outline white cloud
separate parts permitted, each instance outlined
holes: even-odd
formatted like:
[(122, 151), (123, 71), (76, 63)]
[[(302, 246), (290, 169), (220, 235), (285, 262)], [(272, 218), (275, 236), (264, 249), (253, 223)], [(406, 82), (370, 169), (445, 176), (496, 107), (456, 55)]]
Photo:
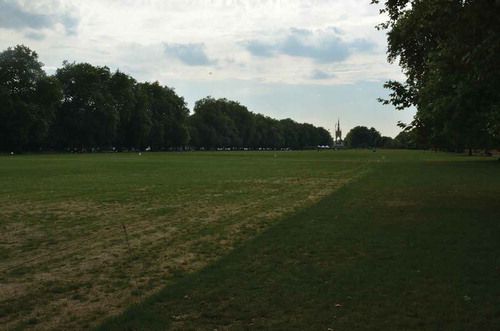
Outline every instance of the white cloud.
[[(336, 84), (363, 79), (358, 73), (362, 70), (370, 78), (385, 72), (378, 69), (379, 65), (371, 67), (357, 61), (361, 57), (372, 63), (380, 58), (385, 62), (385, 37), (383, 33), (375, 30), (374, 25), (382, 20), (379, 16), (375, 7), (356, 0), (309, 1), (293, 0), (286, 1), (272, 0), (255, 1), (247, 0), (172, 0), (166, 1), (144, 0), (75, 0), (69, 1), (53, 0), (7, 2), (29, 16), (23, 18), (25, 32), (0, 41), (0, 46), (6, 47), (15, 45), (24, 39), (26, 44), (36, 49), (49, 67), (57, 66), (63, 60), (80, 61), (132, 69), (131, 75), (138, 72), (149, 80), (167, 78), (206, 79), (204, 71), (195, 72), (191, 67), (195, 65), (205, 65), (214, 73), (213, 79), (259, 79), (266, 82), (281, 82), (295, 84), (317, 84), (310, 73), (316, 70), (333, 74), (336, 78), (324, 83)], [(162, 48), (165, 55), (170, 56), (170, 60), (157, 55)], [(148, 60), (147, 54), (152, 48), (156, 49)], [(156, 70), (146, 69), (156, 65)], [(343, 73), (337, 73), (338, 68), (342, 68)]]

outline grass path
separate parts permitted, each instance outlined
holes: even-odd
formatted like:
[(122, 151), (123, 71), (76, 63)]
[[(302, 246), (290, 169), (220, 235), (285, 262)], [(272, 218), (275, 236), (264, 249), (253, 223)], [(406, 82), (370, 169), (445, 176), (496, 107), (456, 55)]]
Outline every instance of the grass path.
[(441, 154), (391, 154), (386, 162), (371, 164), (372, 173), (341, 188), (318, 203), (284, 219), (212, 264), (195, 273), (184, 277), (148, 299), (143, 305), (135, 305), (116, 318), (109, 320), (101, 326), (102, 330), (146, 329), (211, 330), (237, 329), (312, 330), (499, 330), (500, 324), (500, 163), (469, 159)]

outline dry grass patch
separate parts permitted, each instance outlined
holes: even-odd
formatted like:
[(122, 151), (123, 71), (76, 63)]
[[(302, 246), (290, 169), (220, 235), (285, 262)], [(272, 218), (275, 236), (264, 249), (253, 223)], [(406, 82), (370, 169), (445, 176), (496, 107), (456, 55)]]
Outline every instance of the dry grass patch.
[[(28, 325), (39, 329), (88, 328), (121, 311), (139, 298), (154, 293), (180, 276), (200, 269), (268, 227), (281, 217), (300, 208), (314, 203), (359, 176), (360, 171), (319, 177), (301, 178), (293, 177), (245, 180), (224, 180), (214, 187), (196, 191), (185, 189), (166, 194), (157, 194), (147, 199), (131, 202), (80, 200), (68, 200), (55, 202), (39, 201), (14, 202), (7, 200), (0, 212), (0, 218), (10, 220), (0, 226), (0, 250), (8, 257), (0, 261), (0, 328), (5, 329)], [(131, 257), (128, 251), (122, 224), (126, 225), (131, 248)], [(135, 271), (139, 287), (138, 293), (133, 277)], [(145, 191), (150, 189), (146, 186), (136, 190)]]
[(394, 199), (392, 200), (383, 201), (382, 204), (382, 205), (386, 207), (412, 207), (417, 205), (416, 201), (411, 200)]

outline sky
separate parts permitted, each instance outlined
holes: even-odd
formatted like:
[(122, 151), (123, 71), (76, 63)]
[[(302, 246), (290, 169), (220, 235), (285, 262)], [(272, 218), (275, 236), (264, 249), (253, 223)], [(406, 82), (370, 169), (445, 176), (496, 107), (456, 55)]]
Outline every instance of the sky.
[(301, 123), (305, 122), (324, 127), (334, 134), (334, 126), (339, 118), (344, 135), (355, 126), (374, 127), (384, 135), (393, 137), (399, 133), (398, 121), (409, 123), (414, 115), (414, 110), (399, 111), (376, 101), (387, 96), (389, 92), (382, 85), (387, 79), (404, 80), (398, 64), (387, 64), (385, 32), (375, 29), (376, 25), (384, 21), (385, 17), (379, 14), (379, 7), (370, 4), (370, 0), (117, 0), (0, 0), (0, 51), (22, 43), (37, 52), (46, 72), (52, 75), (65, 59), (70, 62), (85, 62), (124, 72), (140, 82), (155, 81), (175, 89), (176, 93), (183, 97), (192, 111), (196, 101), (207, 96), (238, 101), (251, 111), (278, 119), (290, 118)]

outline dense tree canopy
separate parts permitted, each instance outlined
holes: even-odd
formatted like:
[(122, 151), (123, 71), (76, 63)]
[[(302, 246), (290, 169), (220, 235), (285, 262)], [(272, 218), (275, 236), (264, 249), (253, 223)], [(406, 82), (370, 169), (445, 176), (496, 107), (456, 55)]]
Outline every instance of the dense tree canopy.
[(173, 89), (155, 82), (138, 83), (135, 79), (119, 71), (113, 73), (107, 66), (101, 67), (86, 63), (75, 63), (63, 62), (63, 66), (57, 70), (54, 76), (48, 77), (43, 70), (37, 54), (25, 46), (16, 46), (0, 53), (0, 151), (16, 151), (52, 148), (62, 150), (83, 150), (109, 148), (126, 149), (145, 149), (149, 147), (154, 150), (184, 148), (188, 146), (208, 149), (224, 147), (229, 148), (305, 148), (332, 144), (332, 138), (327, 130), (306, 123), (300, 124), (290, 119), (278, 120), (250, 112), (246, 107), (234, 101), (208, 97), (198, 101), (191, 116), (183, 98), (177, 95)]
[(189, 111), (183, 98), (178, 96), (173, 89), (165, 86), (161, 86), (158, 82), (153, 83), (142, 83), (142, 87), (147, 94), (148, 105), (147, 110), (151, 117), (151, 132), (149, 138), (148, 143), (153, 149), (157, 149), (184, 146), (189, 142), (189, 134), (187, 126), (187, 120)]
[[(488, 148), (500, 145), (500, 62), (497, 57), (500, 52), (500, 2), (495, 0), (386, 0), (382, 11), (388, 14), (389, 20), (379, 26), (388, 30), (388, 58), (390, 62), (398, 61), (406, 77), (406, 82), (389, 81), (384, 85), (392, 91), (388, 100), (381, 100), (387, 104), (393, 104), (398, 110), (414, 106), (418, 109), (411, 126), (420, 139), (425, 138), (428, 144), (438, 147), (451, 147), (458, 149)], [(373, 0), (372, 3), (378, 3), (383, 1)]]
[(312, 148), (318, 145), (329, 145), (333, 140), (326, 129), (305, 123), (301, 124), (289, 119), (279, 121), (259, 114), (252, 113), (244, 106), (237, 102), (225, 99), (216, 99), (208, 97), (198, 101), (194, 108), (194, 113), (189, 120), (192, 139), (191, 144), (196, 147), (211, 148), (227, 147), (272, 148), (280, 148), (285, 147), (294, 149), (307, 148)]
[(17, 46), (0, 53), (0, 149), (7, 150), (37, 149), (45, 143), (54, 118), (54, 110), (61, 99), (60, 94), (59, 82), (51, 77), (47, 77), (42, 69), (42, 64), (38, 60), (38, 55), (25, 46)]
[(82, 146), (92, 147), (101, 146), (110, 146), (115, 141), (118, 122), (119, 118), (117, 109), (109, 88), (111, 73), (108, 67), (96, 67), (86, 63), (71, 63), (65, 62), (62, 68), (57, 70), (56, 77), (62, 84), (63, 98), (63, 104), (58, 110), (56, 133), (58, 146), (64, 146), (72, 148)]
[(133, 147), (143, 149), (147, 147), (149, 135), (151, 131), (151, 114), (147, 111), (148, 107), (148, 97), (144, 88), (140, 85), (131, 77), (119, 71), (112, 74), (109, 83), (109, 91), (114, 100), (118, 113), (118, 124), (116, 130), (116, 139), (115, 144), (120, 149)]
[(373, 127), (369, 129), (364, 126), (356, 126), (348, 132), (345, 138), (345, 142), (347, 147), (354, 148), (367, 148), (380, 147), (382, 146), (381, 135), (377, 130)]
[[(194, 113), (190, 119), (190, 124), (192, 128), (193, 136), (192, 145), (200, 147), (212, 148), (223, 147), (241, 147), (243, 143), (243, 131), (241, 135), (237, 126), (245, 125), (239, 120), (244, 120), (246, 116), (238, 116), (238, 114), (250, 114), (246, 108), (238, 103), (224, 99), (216, 99), (208, 97), (196, 102), (194, 109)], [(250, 126), (254, 126), (254, 122), (250, 122)], [(253, 128), (249, 128), (251, 131)]]

